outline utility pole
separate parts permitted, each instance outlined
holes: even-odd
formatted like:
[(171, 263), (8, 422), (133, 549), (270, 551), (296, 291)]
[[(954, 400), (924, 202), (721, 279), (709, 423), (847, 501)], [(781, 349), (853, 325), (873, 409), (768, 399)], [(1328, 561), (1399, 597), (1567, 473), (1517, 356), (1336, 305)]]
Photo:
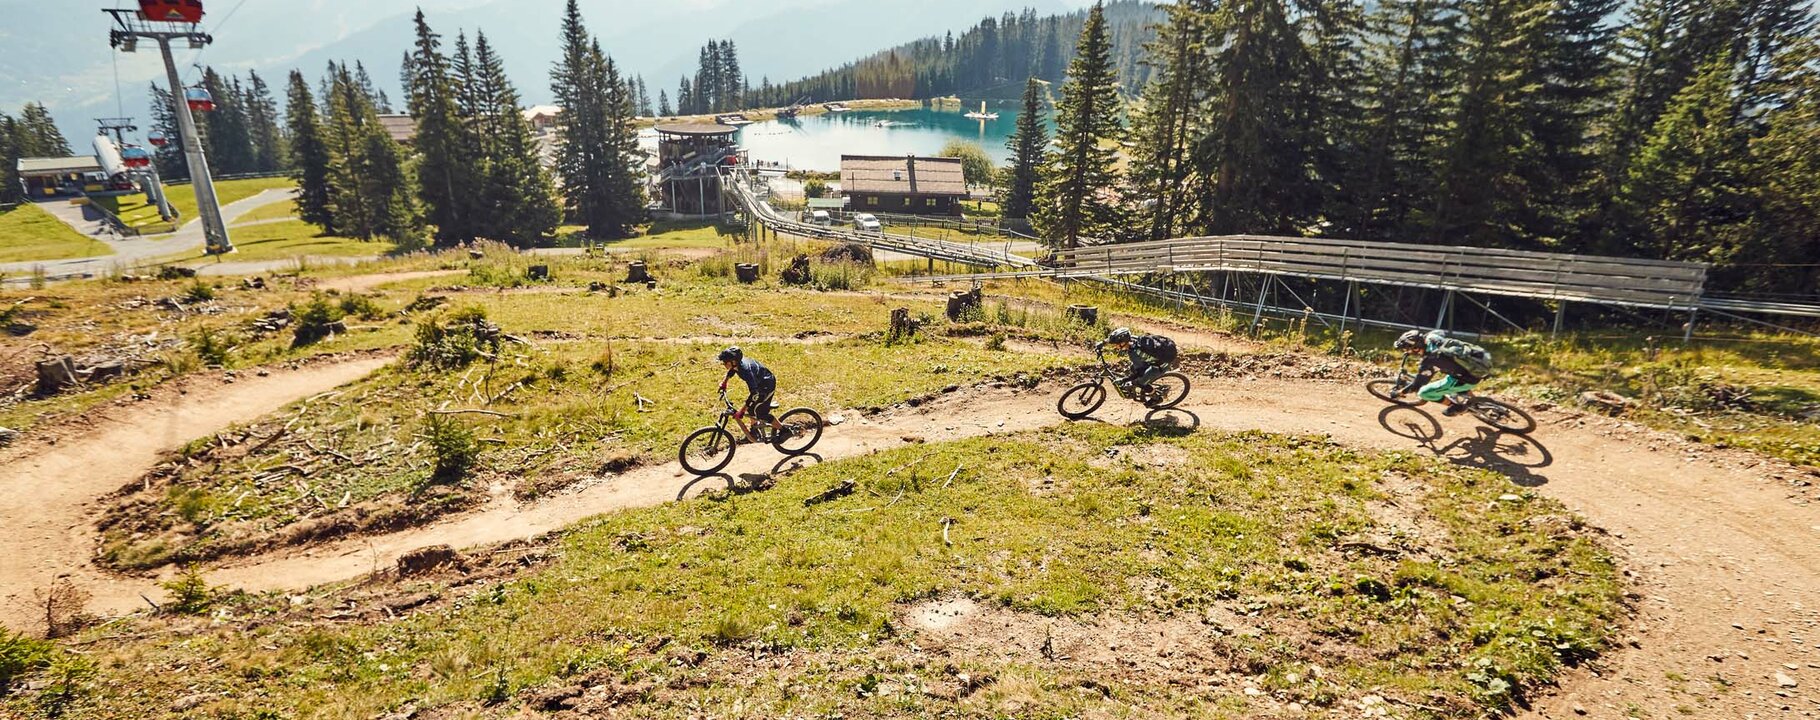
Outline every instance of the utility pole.
[(110, 44), (123, 52), (134, 52), (140, 38), (158, 42), (167, 74), (180, 137), (197, 202), (205, 237), (205, 251), (211, 254), (224, 254), (235, 251), (221, 214), (212, 179), (171, 48), (172, 40), (184, 39), (191, 48), (200, 48), (212, 42), (212, 36), (198, 30), (194, 23), (150, 20), (134, 9), (104, 9), (115, 21), (117, 27), (110, 32)]

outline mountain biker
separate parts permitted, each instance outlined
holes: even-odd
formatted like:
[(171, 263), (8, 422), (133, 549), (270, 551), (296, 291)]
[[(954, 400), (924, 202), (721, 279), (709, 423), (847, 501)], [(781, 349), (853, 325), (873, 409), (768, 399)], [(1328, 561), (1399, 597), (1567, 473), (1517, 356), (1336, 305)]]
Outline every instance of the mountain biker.
[(1130, 363), (1126, 377), (1118, 381), (1121, 386), (1135, 386), (1148, 390), (1150, 383), (1174, 367), (1178, 355), (1175, 343), (1169, 338), (1156, 334), (1136, 336), (1127, 328), (1121, 327), (1113, 330), (1096, 348), (1110, 347), (1127, 352)]
[(737, 346), (731, 346), (721, 351), (717, 357), (728, 371), (719, 388), (724, 394), (730, 379), (737, 375), (744, 381), (748, 389), (748, 396), (744, 405), (745, 412), (758, 419), (769, 423), (774, 432), (782, 432), (783, 427), (772, 412), (772, 401), (776, 388), (776, 379), (773, 373), (760, 363), (743, 355), (743, 351)]
[[(1471, 390), (1491, 372), (1493, 365), (1490, 353), (1483, 347), (1456, 339), (1448, 338), (1439, 330), (1424, 333), (1419, 330), (1408, 330), (1395, 341), (1394, 347), (1406, 354), (1422, 354), (1422, 360), (1416, 373), (1409, 383), (1395, 391), (1397, 397), (1415, 390), (1423, 401), (1444, 402), (1447, 406), (1442, 414), (1452, 416), (1465, 412), (1466, 404), (1458, 396)], [(1437, 372), (1442, 376), (1438, 379), (1429, 379)]]

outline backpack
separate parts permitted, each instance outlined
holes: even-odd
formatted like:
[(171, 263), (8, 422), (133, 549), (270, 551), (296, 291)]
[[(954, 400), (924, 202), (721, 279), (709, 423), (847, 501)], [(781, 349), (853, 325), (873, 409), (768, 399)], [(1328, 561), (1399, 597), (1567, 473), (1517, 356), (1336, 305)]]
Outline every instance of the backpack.
[(1166, 363), (1174, 361), (1177, 356), (1177, 349), (1175, 344), (1170, 338), (1159, 335), (1147, 335), (1134, 339), (1133, 348), (1157, 361)]
[(1495, 367), (1491, 354), (1483, 347), (1456, 339), (1441, 338), (1429, 351), (1453, 359), (1481, 380), (1491, 375)]

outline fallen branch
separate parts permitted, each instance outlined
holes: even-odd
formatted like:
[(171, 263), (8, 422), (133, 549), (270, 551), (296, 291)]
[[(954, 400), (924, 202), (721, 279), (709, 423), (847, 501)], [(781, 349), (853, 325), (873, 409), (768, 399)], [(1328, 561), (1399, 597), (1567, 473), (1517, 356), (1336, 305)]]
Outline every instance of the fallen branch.
[(930, 457), (933, 453), (929, 453), (923, 455), (912, 461), (901, 466), (889, 470), (884, 474), (888, 477), (917, 464)]
[(952, 517), (944, 517), (942, 520), (942, 540), (945, 546), (952, 546), (950, 535), (950, 528), (953, 523)]
[(306, 439), (305, 443), (308, 448), (319, 454), (327, 454), (338, 458), (346, 462), (356, 462), (350, 457), (332, 449), (326, 449), (317, 447), (312, 440)]
[(162, 608), (154, 601), (142, 593), (138, 595), (156, 612), (162, 613)]
[(963, 466), (957, 463), (957, 466), (944, 482), (942, 488), (947, 488), (958, 474), (963, 467)]
[(634, 398), (638, 408), (638, 412), (647, 412), (645, 405), (655, 405), (655, 402), (645, 398), (642, 395), (635, 392), (634, 394)]
[(1355, 550), (1366, 553), (1387, 556), (1396, 556), (1402, 554), (1399, 550), (1378, 545), (1373, 543), (1361, 541), (1349, 541), (1339, 543), (1335, 547), (1340, 550)]
[(857, 483), (852, 479), (845, 479), (835, 486), (802, 501), (805, 507), (811, 506), (822, 503), (851, 494), (857, 487)]
[(516, 418), (520, 415), (513, 413), (508, 413), (476, 408), (464, 408), (460, 409), (440, 409), (428, 411), (430, 414), (437, 415), (480, 414), (506, 418)]

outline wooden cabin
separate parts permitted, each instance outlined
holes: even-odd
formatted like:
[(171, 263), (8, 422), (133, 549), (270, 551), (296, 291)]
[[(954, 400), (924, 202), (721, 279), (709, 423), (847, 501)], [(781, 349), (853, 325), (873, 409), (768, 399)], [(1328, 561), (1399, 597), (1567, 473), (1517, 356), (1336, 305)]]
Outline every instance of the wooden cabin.
[(844, 194), (851, 199), (847, 209), (852, 212), (881, 212), (920, 215), (962, 215), (962, 202), (968, 195), (960, 159), (935, 157), (843, 155), (841, 159), (841, 186)]

